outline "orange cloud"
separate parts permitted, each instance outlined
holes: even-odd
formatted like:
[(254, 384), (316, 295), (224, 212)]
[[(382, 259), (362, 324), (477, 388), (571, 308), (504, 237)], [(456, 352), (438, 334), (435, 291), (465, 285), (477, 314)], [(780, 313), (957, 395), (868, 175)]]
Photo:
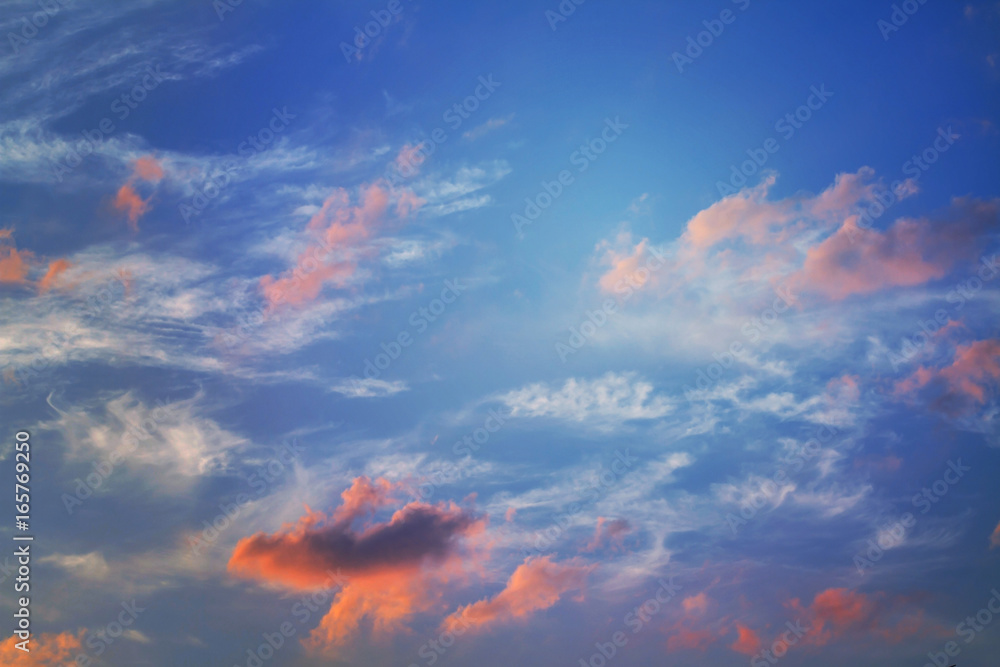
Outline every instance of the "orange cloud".
[(631, 531), (631, 527), (628, 521), (624, 519), (617, 519), (609, 520), (604, 517), (598, 517), (594, 536), (590, 542), (584, 547), (584, 551), (588, 552), (597, 550), (606, 541), (615, 551), (624, 549), (624, 538)]
[(999, 522), (990, 537), (991, 550), (993, 548), (1000, 547), (1000, 524)]
[(155, 182), (161, 180), (164, 175), (164, 171), (162, 167), (153, 156), (144, 156), (136, 160), (133, 164), (133, 171), (135, 176), (146, 181)]
[(25, 283), (27, 280), (27, 276), (29, 268), (29, 261), (33, 254), (29, 251), (19, 251), (15, 248), (8, 246), (0, 246), (0, 283)]
[(907, 637), (931, 631), (923, 622), (923, 614), (921, 610), (912, 611), (903, 598), (888, 602), (884, 594), (869, 595), (844, 588), (831, 588), (818, 593), (809, 607), (803, 608), (797, 599), (791, 600), (786, 606), (808, 617), (809, 629), (803, 639), (804, 643), (821, 646), (849, 634), (858, 635), (871, 633), (891, 642), (899, 642)]
[(0, 665), (8, 665), (22, 667), (72, 667), (76, 665), (75, 656), (82, 648), (81, 640), (85, 633), (83, 629), (74, 634), (70, 632), (36, 635), (32, 639), (30, 645), (30, 652), (25, 652), (15, 647), (19, 640), (16, 636), (11, 636), (0, 643)]
[(985, 404), (987, 391), (991, 385), (1000, 379), (1000, 339), (988, 339), (957, 345), (951, 365), (938, 369), (930, 369), (922, 366), (918, 368), (909, 376), (897, 382), (894, 387), (894, 394), (900, 396), (911, 394), (928, 386), (937, 385), (942, 389), (932, 405), (946, 413), (955, 414), (965, 411), (971, 403)]
[(460, 608), (446, 618), (441, 627), (446, 631), (463, 632), (469, 628), (476, 630), (485, 629), (494, 625), (526, 619), (538, 611), (550, 608), (559, 601), (566, 592), (583, 588), (587, 576), (595, 567), (573, 563), (554, 563), (549, 556), (527, 559), (514, 571), (503, 590), (491, 599), (485, 599)]
[(67, 259), (58, 259), (51, 262), (46, 273), (40, 281), (38, 287), (40, 292), (46, 292), (54, 286), (60, 274), (66, 271), (72, 265)]
[(408, 191), (393, 193), (383, 178), (361, 187), (358, 205), (351, 205), (350, 198), (345, 190), (339, 189), (327, 198), (320, 210), (308, 222), (307, 231), (314, 239), (298, 257), (294, 266), (277, 278), (267, 275), (260, 279), (260, 288), (271, 309), (284, 305), (299, 305), (317, 298), (323, 288), (329, 283), (339, 288), (348, 285), (357, 271), (359, 260), (373, 254), (376, 249), (367, 243), (371, 236), (382, 227), (392, 195), (396, 194), (396, 212), (398, 218), (403, 219), (413, 214), (424, 202)]
[(115, 209), (126, 214), (129, 226), (134, 231), (138, 231), (138, 220), (150, 210), (150, 202), (152, 197), (144, 200), (133, 185), (138, 180), (156, 183), (164, 177), (164, 170), (153, 155), (138, 158), (132, 164), (132, 171), (127, 181), (118, 191), (112, 203)]
[(12, 239), (13, 233), (13, 228), (0, 228), (0, 240)]
[(759, 652), (761, 645), (760, 639), (754, 631), (736, 622), (737, 640), (729, 647), (734, 651), (748, 655), (753, 655)]
[(118, 191), (112, 203), (115, 209), (120, 211), (126, 213), (129, 226), (133, 231), (138, 231), (138, 221), (148, 210), (148, 202), (142, 198), (130, 183), (126, 183)]
[(394, 494), (402, 485), (382, 479), (358, 478), (342, 494), (343, 503), (329, 516), (308, 509), (296, 524), (287, 524), (273, 534), (259, 533), (238, 541), (227, 567), (232, 574), (300, 590), (311, 590), (325, 585), (334, 570), (346, 580), (323, 619), (304, 643), (313, 652), (328, 653), (352, 636), (365, 618), (370, 619), (376, 633), (397, 630), (408, 617), (439, 604), (443, 583), (463, 574), (463, 567), (474, 546), (468, 542), (484, 533), (486, 520), (452, 503), (432, 505), (412, 501), (393, 513), (387, 521), (355, 529), (352, 524), (395, 502)]

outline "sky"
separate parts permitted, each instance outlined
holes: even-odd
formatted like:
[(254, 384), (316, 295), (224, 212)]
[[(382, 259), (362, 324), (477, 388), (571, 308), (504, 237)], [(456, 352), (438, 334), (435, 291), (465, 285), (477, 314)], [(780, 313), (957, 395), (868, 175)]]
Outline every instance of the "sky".
[[(14, 507), (0, 521), (1, 664), (25, 666), (368, 666), (920, 665), (987, 665), (1000, 651), (1000, 242), (1000, 2), (578, 1), (521, 2), (138, 0), (130, 2), (0, 1), (0, 476), (5, 489), (28, 470), (29, 529), (16, 527)], [(30, 530), (30, 590), (17, 592), (18, 548)], [(27, 594), (31, 641), (9, 633)]]

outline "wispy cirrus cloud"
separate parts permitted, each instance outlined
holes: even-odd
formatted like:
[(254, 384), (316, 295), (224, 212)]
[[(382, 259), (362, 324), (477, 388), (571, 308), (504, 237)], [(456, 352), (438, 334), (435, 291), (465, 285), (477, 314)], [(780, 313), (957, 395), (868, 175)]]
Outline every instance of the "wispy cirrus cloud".
[(557, 419), (578, 422), (594, 421), (608, 426), (634, 420), (658, 419), (672, 412), (674, 408), (672, 401), (665, 396), (654, 394), (652, 384), (638, 378), (637, 373), (609, 373), (593, 380), (570, 378), (559, 389), (543, 383), (532, 384), (497, 397), (509, 407), (514, 416)]

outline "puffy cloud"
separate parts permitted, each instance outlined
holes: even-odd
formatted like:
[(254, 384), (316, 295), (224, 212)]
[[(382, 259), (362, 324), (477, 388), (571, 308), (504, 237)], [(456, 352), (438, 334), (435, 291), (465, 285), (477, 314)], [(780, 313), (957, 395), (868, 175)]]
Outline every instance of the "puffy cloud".
[(956, 414), (968, 411), (975, 404), (984, 404), (992, 384), (1000, 379), (1000, 339), (988, 339), (957, 345), (951, 364), (937, 369), (920, 366), (911, 375), (895, 383), (894, 392), (897, 396), (906, 396), (929, 387), (935, 395), (932, 406), (948, 414)]
[(428, 504), (414, 501), (395, 511), (387, 521), (354, 528), (353, 523), (397, 501), (395, 495), (401, 485), (385, 480), (360, 477), (342, 495), (343, 503), (329, 516), (310, 510), (296, 524), (287, 524), (273, 534), (259, 533), (238, 541), (228, 564), (231, 574), (302, 591), (323, 586), (333, 572), (347, 580), (325, 616), (304, 643), (312, 652), (329, 653), (355, 633), (364, 618), (370, 618), (376, 633), (396, 630), (413, 614), (430, 609), (440, 602), (441, 584), (461, 575), (466, 559), (476, 546), (471, 542), (485, 530), (485, 519), (453, 503)]
[(0, 642), (0, 664), (22, 667), (70, 667), (76, 664), (75, 657), (82, 649), (82, 641), (85, 631), (81, 630), (76, 633), (69, 632), (35, 635), (32, 639), (29, 652), (22, 651), (15, 646), (20, 640), (14, 635)]
[(997, 225), (1000, 201), (980, 201), (957, 197), (947, 210), (936, 219), (917, 219), (901, 218), (884, 231), (874, 229), (859, 231), (859, 215), (849, 216), (836, 232), (808, 250), (802, 268), (790, 277), (791, 286), (836, 300), (859, 294), (867, 294), (888, 288), (920, 285), (947, 275), (957, 263), (974, 259), (980, 235)]
[(622, 232), (614, 245), (604, 241), (598, 244), (598, 249), (604, 251), (602, 262), (611, 268), (599, 278), (599, 288), (607, 293), (621, 294), (626, 292), (628, 288), (641, 289), (651, 280), (655, 271), (664, 265), (665, 259), (658, 251), (650, 248), (648, 239), (644, 238), (632, 247), (630, 233)]
[(990, 539), (991, 549), (1000, 547), (1000, 523), (999, 521), (996, 527), (991, 534)]
[(552, 607), (569, 591), (582, 589), (587, 576), (595, 567), (574, 562), (561, 563), (553, 562), (551, 555), (527, 559), (514, 571), (503, 590), (491, 599), (485, 599), (460, 608), (444, 620), (443, 629), (448, 631), (481, 630), (497, 625), (526, 619), (538, 611)]
[[(757, 186), (744, 188), (694, 215), (671, 247), (669, 267), (655, 272), (657, 289), (680, 300), (696, 295), (698, 301), (734, 308), (730, 295), (753, 284), (783, 282), (787, 287), (828, 300), (837, 301), (890, 288), (918, 286), (947, 275), (961, 261), (973, 259), (983, 234), (996, 227), (1000, 200), (954, 199), (948, 208), (929, 217), (897, 219), (887, 230), (863, 229), (865, 217), (885, 210), (879, 199), (887, 190), (875, 179), (874, 170), (864, 166), (856, 172), (837, 174), (835, 182), (818, 195), (798, 194), (774, 201), (768, 196), (777, 176), (769, 172)], [(604, 292), (630, 278), (642, 286), (640, 268), (651, 247), (647, 239), (633, 245), (620, 234), (615, 242), (598, 244), (601, 261), (609, 267), (597, 281)], [(896, 185), (895, 197), (904, 198), (917, 192), (914, 182), (908, 181)]]
[(373, 575), (386, 570), (417, 570), (425, 562), (444, 562), (456, 550), (461, 539), (475, 534), (483, 528), (483, 522), (467, 510), (454, 505), (430, 505), (413, 501), (393, 514), (388, 522), (374, 525), (358, 533), (349, 526), (355, 517), (353, 513), (341, 514), (342, 507), (330, 521), (323, 513), (309, 511), (297, 524), (285, 526), (273, 535), (261, 533), (243, 539), (237, 544), (229, 563), (230, 570), (237, 575), (306, 590), (325, 580), (329, 570), (342, 570), (347, 577)]

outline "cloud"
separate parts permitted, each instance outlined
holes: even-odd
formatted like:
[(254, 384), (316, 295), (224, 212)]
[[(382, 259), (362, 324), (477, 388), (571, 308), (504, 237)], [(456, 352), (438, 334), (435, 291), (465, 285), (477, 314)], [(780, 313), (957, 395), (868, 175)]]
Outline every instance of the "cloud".
[[(144, 480), (144, 493), (185, 495), (201, 477), (221, 474), (229, 467), (232, 454), (246, 445), (246, 440), (222, 428), (213, 420), (204, 416), (204, 394), (200, 391), (190, 398), (150, 406), (128, 391), (101, 404), (94, 401), (84, 410), (59, 409), (50, 395), (49, 404), (58, 415), (58, 419), (40, 424), (44, 429), (61, 432), (67, 447), (66, 460), (105, 463), (114, 455), (113, 469), (123, 466)], [(123, 473), (116, 472), (109, 482), (115, 483)]]
[(570, 378), (559, 390), (542, 383), (537, 383), (506, 393), (498, 398), (512, 410), (513, 416), (532, 417), (545, 417), (578, 422), (595, 421), (619, 423), (630, 420), (657, 419), (670, 413), (675, 408), (670, 400), (662, 396), (653, 395), (653, 388), (650, 383), (636, 379), (636, 373), (612, 373), (593, 380)]
[(953, 415), (969, 411), (973, 405), (985, 404), (990, 387), (1000, 379), (1000, 339), (988, 339), (957, 345), (951, 364), (938, 368), (919, 367), (910, 375), (894, 384), (894, 393), (898, 396), (911, 395), (927, 387), (934, 397), (931, 406), (943, 412)]
[(803, 639), (804, 643), (819, 646), (823, 646), (836, 639), (873, 635), (896, 644), (907, 637), (924, 634), (932, 629), (923, 623), (923, 610), (913, 610), (904, 598), (889, 599), (885, 594), (877, 592), (871, 595), (844, 588), (830, 588), (817, 593), (811, 605), (803, 608), (798, 599), (791, 599), (786, 606), (807, 618), (806, 624), (809, 629)]
[(58, 259), (50, 262), (47, 272), (39, 282), (38, 286), (39, 292), (44, 292), (54, 287), (60, 275), (68, 269), (72, 265), (67, 259)]
[(629, 522), (624, 519), (614, 519), (610, 520), (603, 516), (598, 518), (594, 536), (591, 541), (582, 549), (587, 552), (591, 552), (596, 550), (606, 543), (616, 551), (620, 551), (624, 549), (624, 537), (631, 532), (632, 528)]
[(767, 201), (768, 190), (776, 183), (776, 174), (769, 174), (756, 187), (744, 189), (715, 203), (697, 214), (688, 223), (681, 239), (693, 249), (704, 251), (726, 240), (741, 238), (756, 246), (775, 240), (776, 235), (793, 217), (796, 205), (795, 200)]
[(121, 186), (112, 202), (115, 209), (126, 214), (130, 228), (134, 231), (138, 231), (138, 220), (150, 210), (150, 204), (152, 197), (144, 200), (135, 188), (135, 182), (142, 181), (155, 183), (162, 179), (164, 174), (162, 167), (153, 155), (148, 155), (136, 159), (131, 166), (131, 173), (126, 183)]
[(72, 576), (94, 581), (104, 581), (110, 573), (110, 569), (103, 555), (99, 550), (85, 554), (54, 554), (41, 558), (40, 562), (51, 563), (64, 570)]
[[(864, 167), (853, 173), (842, 173), (820, 194), (798, 193), (777, 200), (769, 195), (777, 175), (769, 172), (759, 184), (726, 197), (692, 216), (679, 237), (669, 241), (643, 238), (635, 242), (627, 229), (596, 245), (593, 262), (597, 266), (596, 289), (632, 297), (640, 289), (645, 300), (617, 316), (614, 325), (599, 340), (608, 341), (615, 332), (627, 332), (630, 343), (640, 342), (651, 348), (709, 353), (723, 350), (735, 340), (782, 342), (799, 345), (819, 337), (829, 340), (836, 322), (845, 322), (837, 313), (815, 312), (851, 297), (870, 296), (895, 288), (915, 287), (949, 276), (963, 261), (974, 259), (989, 231), (997, 227), (1000, 200), (954, 199), (945, 209), (926, 216), (897, 219), (885, 229), (858, 230), (864, 217), (886, 212), (879, 200), (886, 191), (870, 168)], [(779, 317), (748, 334), (753, 321), (772, 307)], [(897, 199), (917, 192), (913, 183), (896, 184)]]
[(420, 167), (426, 159), (424, 152), (424, 143), (418, 144), (405, 144), (395, 158), (395, 165), (399, 172), (406, 177), (410, 177), (416, 175), (419, 171)]
[(331, 387), (331, 391), (338, 393), (349, 398), (365, 398), (390, 396), (410, 390), (407, 382), (400, 380), (390, 381), (368, 378), (350, 378), (338, 382)]
[(920, 285), (947, 275), (957, 263), (974, 261), (983, 234), (997, 226), (1000, 200), (981, 201), (957, 197), (948, 209), (934, 218), (913, 219), (900, 217), (885, 231), (874, 229), (861, 232), (858, 227), (859, 215), (850, 215), (836, 232), (808, 250), (801, 269), (789, 277), (789, 284), (795, 289), (812, 292), (834, 300), (841, 300), (853, 295), (868, 294), (888, 288)]
[(514, 113), (504, 117), (500, 117), (489, 119), (484, 123), (463, 133), (463, 138), (470, 141), (478, 139), (494, 130), (504, 126), (514, 117)]
[[(485, 531), (485, 519), (452, 503), (427, 504), (414, 501), (395, 511), (387, 521), (371, 523), (373, 513), (396, 502), (401, 485), (382, 479), (357, 478), (342, 494), (343, 503), (329, 516), (310, 510), (296, 523), (284, 525), (273, 534), (261, 533), (239, 540), (227, 565), (231, 574), (291, 589), (310, 590), (329, 581), (331, 571), (347, 580), (323, 619), (304, 644), (313, 652), (328, 653), (345, 642), (357, 629), (362, 619), (370, 618), (377, 633), (397, 630), (406, 619), (437, 604), (443, 583), (460, 574), (472, 547), (471, 540)], [(355, 529), (354, 524), (362, 519), (368, 522)]]
[(0, 247), (0, 283), (22, 284), (27, 282), (27, 277), (29, 269), (29, 262), (33, 255), (30, 251), (19, 251), (13, 247), (4, 245)]
[(990, 541), (991, 549), (1000, 547), (1000, 521), (997, 525), (993, 531), (990, 537)]
[(161, 165), (154, 156), (148, 155), (139, 158), (133, 163), (134, 176), (143, 180), (151, 182), (156, 182), (160, 180), (164, 177), (164, 171)]
[(33, 636), (30, 645), (30, 652), (22, 651), (15, 646), (20, 640), (15, 636), (9, 637), (0, 643), (0, 664), (22, 667), (66, 667), (75, 664), (75, 657), (83, 649), (82, 640), (85, 634), (85, 630), (80, 630), (76, 633), (66, 632), (55, 634), (42, 634)]
[(446, 618), (442, 625), (444, 631), (456, 631), (460, 629), (486, 630), (496, 625), (525, 620), (536, 612), (552, 607), (569, 591), (582, 589), (588, 574), (593, 570), (594, 566), (578, 564), (574, 562), (560, 563), (553, 562), (551, 555), (534, 558), (529, 558), (514, 571), (503, 590), (491, 599), (486, 599), (460, 608)]
[(682, 606), (685, 612), (690, 615), (701, 615), (705, 613), (707, 609), (708, 603), (707, 595), (703, 592), (696, 595), (684, 598), (682, 602)]
[[(377, 576), (382, 571), (404, 569), (416, 570), (425, 562), (444, 562), (455, 551), (460, 540), (482, 529), (482, 521), (466, 510), (454, 505), (435, 505), (413, 502), (396, 511), (388, 522), (376, 524), (359, 532), (352, 529), (351, 523), (358, 515), (357, 509), (347, 504), (336, 512), (332, 520), (321, 513), (310, 511), (294, 525), (287, 525), (272, 535), (262, 533), (240, 540), (229, 562), (230, 571), (242, 577), (262, 580), (305, 591), (326, 579), (328, 570), (342, 570), (347, 577)], [(362, 509), (374, 509), (375, 505), (368, 498), (357, 506)]]
[(308, 241), (305, 249), (299, 254), (293, 267), (276, 278), (269, 274), (260, 279), (260, 290), (271, 309), (284, 305), (298, 306), (316, 299), (327, 284), (342, 288), (350, 284), (354, 277), (361, 259), (374, 255), (378, 249), (368, 241), (386, 223), (386, 214), (392, 199), (396, 199), (396, 216), (401, 220), (413, 215), (424, 202), (409, 191), (394, 191), (383, 178), (360, 187), (357, 205), (352, 205), (347, 190), (337, 189), (324, 202), (320, 210), (313, 215), (307, 226)]
[(754, 655), (760, 650), (761, 642), (759, 638), (755, 632), (742, 624), (736, 622), (737, 640), (729, 647), (734, 651), (748, 655)]
[[(618, 294), (622, 292), (626, 284), (638, 289), (642, 288), (650, 279), (655, 269), (662, 265), (662, 256), (654, 250), (651, 252), (648, 239), (643, 239), (632, 247), (631, 242), (631, 234), (624, 232), (618, 236), (617, 242), (613, 245), (605, 241), (598, 244), (598, 248), (604, 251), (602, 262), (612, 268), (601, 276), (598, 283), (601, 291)], [(653, 263), (654, 258), (657, 263)]]

